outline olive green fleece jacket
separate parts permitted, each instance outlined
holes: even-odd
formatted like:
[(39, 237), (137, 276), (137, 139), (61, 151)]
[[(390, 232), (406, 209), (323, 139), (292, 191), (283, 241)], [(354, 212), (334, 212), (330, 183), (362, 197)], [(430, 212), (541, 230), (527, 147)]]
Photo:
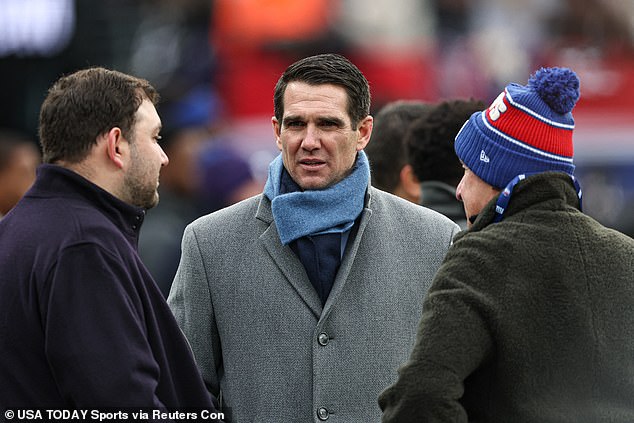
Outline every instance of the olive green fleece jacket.
[(415, 346), (409, 360), (400, 368), (397, 382), (379, 396), (384, 423), (431, 422), (632, 423), (634, 419), (634, 240), (602, 225), (578, 210), (579, 200), (568, 175), (551, 172), (530, 177), (516, 185), (503, 221), (493, 224), (495, 199), (487, 205), (470, 230), (458, 234), (434, 280), (425, 300)]

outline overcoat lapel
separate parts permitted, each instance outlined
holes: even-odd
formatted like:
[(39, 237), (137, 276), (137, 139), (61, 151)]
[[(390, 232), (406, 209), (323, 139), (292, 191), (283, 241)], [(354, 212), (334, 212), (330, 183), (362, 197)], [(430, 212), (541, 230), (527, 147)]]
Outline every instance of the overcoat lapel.
[(258, 219), (269, 225), (259, 238), (266, 249), (287, 280), (318, 319), (322, 312), (322, 306), (318, 295), (307, 276), (304, 267), (288, 245), (282, 245), (279, 236), (272, 214), (270, 204), (270, 200), (263, 195), (256, 214)]
[(355, 258), (356, 258), (363, 235), (373, 211), (369, 208), (370, 202), (369, 192), (366, 196), (366, 206), (363, 211), (359, 223), (357, 232), (350, 239), (340, 267), (336, 276), (334, 284), (324, 308), (321, 318), (323, 319), (327, 318), (330, 311), (337, 301), (349, 277)]

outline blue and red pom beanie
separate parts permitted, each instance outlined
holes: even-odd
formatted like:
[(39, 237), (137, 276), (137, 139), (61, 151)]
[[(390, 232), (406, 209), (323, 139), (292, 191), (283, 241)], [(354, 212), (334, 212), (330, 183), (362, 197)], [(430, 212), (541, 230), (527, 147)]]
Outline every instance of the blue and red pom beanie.
[(525, 173), (536, 173), (548, 171), (562, 171), (572, 176), (574, 172), (572, 135), (574, 127), (574, 121), (571, 112), (579, 98), (579, 78), (570, 68), (542, 68), (529, 78), (527, 86), (510, 83), (487, 110), (475, 112), (464, 125), (456, 137), (454, 147), (458, 156), (466, 166), (483, 180), (494, 187), (502, 189), (517, 175)]

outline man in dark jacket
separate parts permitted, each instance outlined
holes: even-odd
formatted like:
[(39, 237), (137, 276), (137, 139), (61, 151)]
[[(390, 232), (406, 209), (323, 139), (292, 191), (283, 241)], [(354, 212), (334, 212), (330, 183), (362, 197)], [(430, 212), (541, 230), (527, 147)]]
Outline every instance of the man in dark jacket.
[(629, 423), (634, 421), (634, 239), (604, 227), (581, 212), (581, 191), (573, 176), (572, 152), (573, 108), (579, 96), (579, 79), (570, 69), (552, 68), (538, 70), (526, 86), (510, 84), (487, 110), (474, 113), (457, 136), (454, 147), (466, 170), (456, 193), (463, 202), (470, 229), (457, 235), (425, 299), (416, 345), (408, 361), (400, 368), (398, 381), (379, 396), (384, 422), (496, 422), (533, 423), (592, 422)]
[(41, 108), (39, 129), (44, 162), (38, 169), (36, 182), (19, 203), (0, 223), (0, 413), (7, 419), (18, 409), (94, 409), (113, 407), (133, 419), (132, 413), (144, 408), (150, 419), (174, 415), (154, 415), (157, 410), (166, 412), (185, 411), (214, 417), (215, 408), (198, 372), (190, 349), (161, 293), (137, 254), (138, 233), (146, 210), (156, 205), (159, 171), (169, 161), (159, 144), (161, 123), (155, 107), (158, 95), (147, 81), (100, 67), (77, 72), (62, 78), (53, 85)]

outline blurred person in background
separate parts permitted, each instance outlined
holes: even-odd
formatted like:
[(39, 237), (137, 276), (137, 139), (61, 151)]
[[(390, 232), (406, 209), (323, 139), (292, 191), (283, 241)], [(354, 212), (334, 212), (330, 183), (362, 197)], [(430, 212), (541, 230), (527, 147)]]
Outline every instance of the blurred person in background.
[(209, 87), (202, 86), (191, 90), (179, 97), (168, 99), (159, 105), (163, 124), (161, 145), (170, 160), (170, 165), (162, 170), (159, 191), (162, 200), (153, 211), (145, 217), (139, 240), (139, 254), (166, 298), (180, 259), (180, 244), (185, 226), (204, 213), (198, 196), (202, 179), (200, 157), (202, 149), (212, 136), (215, 123), (222, 112), (220, 103)]
[(462, 204), (456, 197), (456, 188), (463, 174), (463, 168), (454, 151), (454, 139), (464, 124), (473, 113), (484, 108), (484, 102), (477, 100), (456, 99), (443, 101), (429, 106), (427, 112), (410, 124), (404, 136), (404, 142), (409, 165), (416, 178), (420, 183), (420, 204), (444, 214), (458, 224), (462, 229), (466, 229), (467, 223)]
[(162, 145), (171, 163), (162, 170), (159, 191), (162, 201), (145, 218), (139, 241), (139, 254), (167, 299), (180, 260), (183, 231), (187, 225), (200, 216), (227, 206), (260, 192), (262, 186), (254, 177), (248, 162), (239, 151), (223, 140), (219, 121), (222, 120), (223, 111), (221, 102), (209, 87), (204, 86), (193, 89), (181, 97), (164, 102), (159, 106), (163, 117)]
[(325, 54), (304, 58), (290, 65), (279, 79), (274, 92), (274, 116), (271, 120), (279, 154), (271, 163), (263, 193), (198, 219), (186, 228), (183, 238), (183, 253), (168, 301), (188, 338), (209, 390), (222, 398), (222, 408), (231, 422), (301, 422), (326, 420), (353, 423), (378, 421), (377, 395), (393, 379), (396, 369), (413, 345), (423, 295), (459, 228), (444, 216), (371, 187), (369, 163), (363, 150), (370, 140), (372, 125), (369, 83), (357, 67), (341, 55)]
[(50, 89), (41, 107), (39, 132), (44, 164), (38, 167), (36, 181), (11, 213), (0, 222), (0, 322), (0, 408), (94, 409), (104, 407), (170, 409), (189, 408), (214, 410), (212, 398), (206, 390), (189, 347), (166, 302), (137, 253), (138, 235), (146, 210), (157, 205), (159, 172), (169, 161), (159, 144), (161, 123), (155, 107), (159, 95), (146, 80), (102, 68), (90, 68), (60, 78)]
[(34, 182), (36, 174), (36, 169), (41, 160), (40, 154), (34, 142), (25, 134), (6, 128), (0, 128), (0, 219), (10, 211)]
[(415, 174), (408, 158), (404, 137), (411, 122), (425, 115), (430, 107), (426, 102), (414, 100), (396, 100), (385, 105), (380, 109), (374, 118), (374, 125), (372, 133), (372, 141), (365, 149), (370, 164), (372, 185), (377, 188), (391, 193), (418, 204), (420, 200), (420, 182)]
[(465, 170), (457, 190), (469, 222), (469, 229), (457, 235), (426, 297), (416, 343), (409, 360), (400, 368), (398, 381), (379, 396), (384, 422), (531, 422), (628, 423), (634, 420), (634, 341), (631, 332), (634, 325), (634, 240), (617, 231), (605, 227), (581, 211), (581, 191), (574, 174), (572, 134), (575, 124), (571, 111), (579, 98), (579, 78), (569, 68), (542, 68), (530, 77), (527, 86), (510, 83), (487, 110), (474, 113), (456, 137), (455, 150)]
[(198, 193), (204, 213), (210, 213), (216, 211), (262, 192), (263, 183), (256, 179), (249, 163), (242, 152), (220, 137), (207, 145), (202, 150), (199, 158), (202, 176), (202, 181)]

